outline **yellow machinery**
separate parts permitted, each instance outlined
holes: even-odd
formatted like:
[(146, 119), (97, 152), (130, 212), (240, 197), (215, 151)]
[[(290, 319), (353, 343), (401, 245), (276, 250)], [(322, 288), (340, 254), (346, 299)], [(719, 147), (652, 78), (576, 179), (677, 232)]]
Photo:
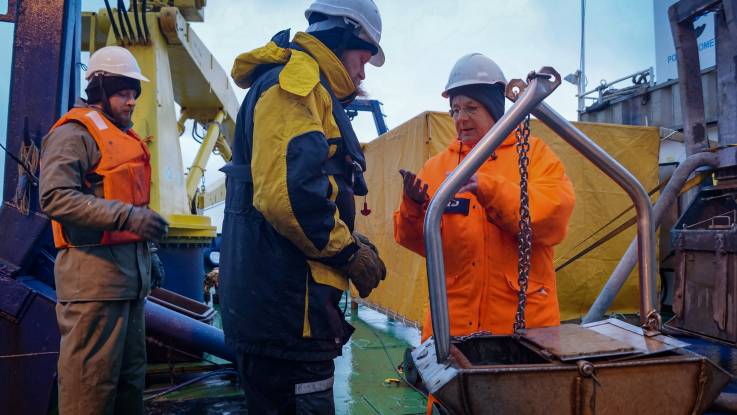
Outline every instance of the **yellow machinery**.
[[(133, 120), (137, 132), (148, 141), (152, 156), (152, 182), (151, 207), (163, 215), (170, 223), (169, 235), (162, 245), (162, 258), (167, 266), (167, 287), (201, 301), (202, 279), (202, 248), (209, 246), (217, 232), (209, 217), (195, 214), (204, 207), (204, 185), (200, 186), (208, 160), (214, 150), (228, 162), (231, 156), (230, 146), (239, 104), (229, 82), (229, 76), (190, 27), (189, 21), (203, 21), (206, 0), (142, 1), (145, 10), (120, 10), (107, 7), (97, 12), (83, 12), (82, 17), (82, 50), (91, 52), (108, 45), (117, 45), (125, 47), (132, 52), (150, 82), (142, 83), (142, 93), (138, 100)], [(185, 175), (180, 140), (189, 119), (206, 128), (198, 153)], [(177, 105), (181, 108), (177, 116)]]

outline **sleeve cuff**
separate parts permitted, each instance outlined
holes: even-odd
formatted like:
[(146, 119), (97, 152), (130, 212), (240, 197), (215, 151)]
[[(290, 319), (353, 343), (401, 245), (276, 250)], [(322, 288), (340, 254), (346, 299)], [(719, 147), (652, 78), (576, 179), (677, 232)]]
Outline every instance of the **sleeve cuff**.
[(411, 220), (422, 220), (424, 216), (429, 201), (419, 204), (405, 195), (403, 192), (400, 207), (400, 214), (404, 217)]
[(333, 267), (335, 267), (346, 264), (358, 250), (359, 248), (355, 242), (352, 242), (344, 248), (337, 254), (331, 257), (327, 258), (319, 258), (319, 261)]
[(478, 187), (476, 195), (479, 202), (484, 207), (493, 205), (495, 201), (500, 182), (506, 180), (495, 175), (479, 173), (477, 175)]

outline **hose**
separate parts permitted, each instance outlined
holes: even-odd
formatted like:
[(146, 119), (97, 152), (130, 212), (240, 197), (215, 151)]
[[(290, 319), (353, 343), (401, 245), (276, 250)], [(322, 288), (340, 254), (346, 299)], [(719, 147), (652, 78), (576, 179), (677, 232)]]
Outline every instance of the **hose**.
[(109, 2), (109, 0), (104, 0), (106, 8), (111, 24), (116, 41), (120, 44), (122, 44), (121, 36), (119, 31), (111, 8)]
[(151, 396), (144, 398), (143, 401), (145, 402), (153, 400), (170, 393), (181, 389), (185, 387), (211, 377), (225, 375), (233, 375), (238, 376), (238, 372), (233, 369), (224, 369), (204, 374), (195, 378), (179, 384), (173, 386)]
[(142, 0), (142, 7), (141, 9), (142, 13), (142, 17), (143, 27), (145, 35), (145, 42), (149, 44), (149, 31), (147, 21), (147, 12), (146, 8), (147, 0)]
[(129, 44), (131, 44), (134, 42), (126, 29), (123, 15), (125, 7), (123, 3), (123, 0), (118, 0), (118, 9), (117, 7), (118, 20), (120, 24), (121, 31), (124, 37), (128, 40)]
[(141, 41), (145, 40), (142, 33), (141, 26), (139, 21), (138, 2), (137, 0), (131, 0), (134, 15), (134, 19), (136, 27), (136, 35)]
[(123, 12), (123, 14), (128, 31), (132, 37), (136, 38), (135, 39), (136, 43), (139, 43), (139, 36), (134, 33), (133, 29), (128, 12), (128, 11), (125, 6), (123, 0), (119, 0), (120, 5)]

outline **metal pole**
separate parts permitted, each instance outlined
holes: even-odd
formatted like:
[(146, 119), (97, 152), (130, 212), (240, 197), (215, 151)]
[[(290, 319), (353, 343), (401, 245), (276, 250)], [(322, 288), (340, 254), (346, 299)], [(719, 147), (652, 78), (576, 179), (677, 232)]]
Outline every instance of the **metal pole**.
[(718, 107), (719, 111), (718, 118), (719, 144), (720, 146), (737, 144), (737, 0), (731, 0), (722, 2), (722, 9), (715, 13), (716, 36), (717, 84)]
[[(686, 159), (676, 168), (653, 208), (653, 220), (656, 230), (666, 211), (676, 199), (691, 173), (701, 166), (706, 165), (715, 169), (719, 164), (719, 157), (714, 153), (701, 152), (690, 156)], [(634, 237), (626, 252), (609, 278), (585, 317), (583, 318), (582, 323), (588, 323), (601, 320), (616, 297), (636, 264), (637, 254), (637, 237)]]
[(221, 135), (216, 142), (215, 148), (217, 149), (221, 156), (221, 157), (226, 163), (231, 161), (232, 157), (232, 150), (226, 139)]
[(235, 363), (236, 353), (225, 341), (223, 331), (213, 326), (190, 317), (149, 300), (147, 300), (144, 306), (146, 335), (162, 341), (166, 344), (172, 344), (185, 351), (192, 353), (208, 353)]
[(456, 169), (443, 182), (429, 204), (424, 223), (424, 236), (432, 323), (437, 359), (439, 363), (447, 360), (450, 350), (450, 329), (441, 234), (440, 225), (443, 212), (450, 199), (457, 191), (479, 168), (527, 115), (560, 84), (560, 77), (557, 73), (551, 74), (544, 72), (548, 68), (544, 68), (539, 72), (557, 77), (556, 82), (541, 78), (533, 78), (518, 100), (483, 137)]
[(586, 86), (585, 65), (585, 18), (586, 0), (581, 0), (581, 34), (580, 57), (580, 70), (578, 82), (578, 113), (580, 119), (580, 114), (584, 112), (585, 108), (585, 101), (584, 94)]
[(210, 122), (207, 133), (202, 142), (195, 158), (189, 170), (186, 183), (186, 189), (190, 202), (194, 196), (200, 181), (205, 172), (205, 168), (219, 137), (222, 134), (221, 127), (225, 115), (221, 109), (216, 115), (212, 122)]
[(659, 330), (660, 319), (654, 306), (655, 302), (655, 273), (656, 269), (655, 252), (655, 234), (652, 219), (652, 209), (647, 192), (635, 177), (617, 161), (573, 125), (545, 103), (541, 103), (531, 113), (538, 118), (624, 189), (633, 201), (637, 214), (638, 252), (638, 259), (640, 274), (640, 320), (642, 326), (651, 330)]
[(676, 51), (679, 82), (680, 99), (683, 116), (683, 129), (686, 142), (686, 154), (691, 155), (706, 150), (709, 146), (706, 134), (704, 103), (700, 70), (700, 63), (696, 37), (692, 17), (684, 20), (679, 20), (679, 8), (689, 7), (686, 3), (677, 2), (670, 7), (668, 12)]

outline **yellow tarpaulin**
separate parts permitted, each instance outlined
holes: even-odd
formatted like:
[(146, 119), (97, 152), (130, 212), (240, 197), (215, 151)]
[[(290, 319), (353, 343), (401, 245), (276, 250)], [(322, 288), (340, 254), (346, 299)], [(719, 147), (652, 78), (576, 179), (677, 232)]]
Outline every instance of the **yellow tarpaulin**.
[[(398, 245), (393, 238), (393, 212), (398, 208), (401, 194), (401, 178), (397, 170), (402, 168), (417, 172), (428, 158), (445, 149), (455, 137), (455, 131), (451, 118), (445, 113), (426, 111), (364, 146), (368, 168), (366, 177), (370, 191), (366, 200), (372, 212), (369, 216), (357, 215), (356, 228), (367, 235), (377, 246), (387, 266), (388, 274), (386, 279), (366, 300), (370, 305), (420, 325), (428, 308), (427, 282), (424, 258)], [(633, 209), (605, 228), (600, 228), (632, 205), (626, 193), (549, 129), (534, 119), (531, 125), (532, 134), (544, 140), (556, 153), (563, 162), (575, 188), (576, 204), (569, 226), (567, 239), (555, 249), (555, 265), (559, 266), (607, 233), (633, 216)], [(635, 226), (625, 231), (563, 268), (557, 274), (561, 319), (578, 318), (586, 312), (635, 234)], [(658, 185), (659, 132), (657, 128), (584, 123), (573, 123), (633, 173), (648, 191)], [(635, 271), (627, 281), (610, 311), (615, 312), (636, 312), (639, 303), (638, 284)], [(361, 198), (356, 200), (360, 207), (365, 201)]]

